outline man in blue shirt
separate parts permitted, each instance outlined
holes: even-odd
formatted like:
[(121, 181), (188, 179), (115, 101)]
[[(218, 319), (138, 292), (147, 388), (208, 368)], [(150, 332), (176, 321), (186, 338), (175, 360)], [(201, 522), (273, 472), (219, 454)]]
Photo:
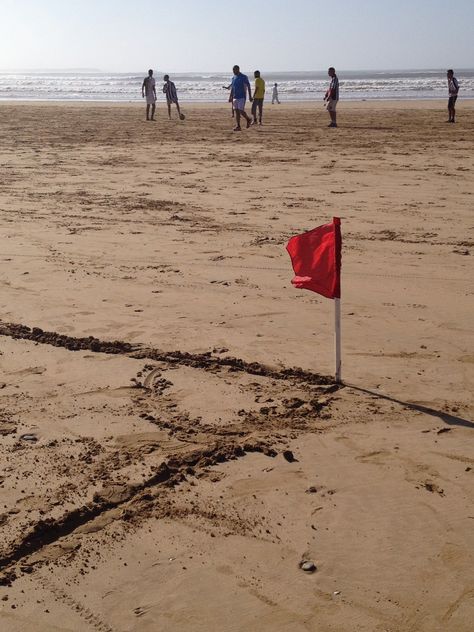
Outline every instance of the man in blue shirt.
[(251, 119), (245, 112), (246, 95), (248, 90), (249, 101), (252, 102), (251, 88), (249, 80), (247, 76), (241, 73), (238, 65), (234, 65), (233, 70), (234, 76), (232, 80), (229, 101), (233, 103), (233, 107), (235, 111), (237, 124), (233, 131), (241, 131), (240, 120), (242, 115), (247, 120), (247, 129), (251, 124)]

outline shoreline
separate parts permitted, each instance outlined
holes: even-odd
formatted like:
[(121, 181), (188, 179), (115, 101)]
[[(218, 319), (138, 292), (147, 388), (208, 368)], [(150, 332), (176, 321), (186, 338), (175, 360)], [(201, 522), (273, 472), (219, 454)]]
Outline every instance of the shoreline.
[[(409, 104), (413, 104), (419, 109), (433, 110), (441, 108), (446, 109), (448, 97), (436, 99), (341, 99), (338, 104), (338, 113), (341, 109), (349, 111), (361, 107), (365, 109), (371, 107), (375, 110), (403, 109)], [(94, 101), (90, 100), (40, 99), (0, 99), (0, 107), (9, 107), (17, 105), (26, 106), (77, 107), (82, 108), (86, 107), (145, 108), (145, 103), (140, 101), (110, 101), (100, 100)], [(264, 105), (266, 113), (291, 108), (308, 109), (312, 108), (323, 109), (323, 98), (319, 99), (296, 101), (283, 101), (278, 105), (272, 105), (271, 100), (265, 101)], [(190, 101), (180, 100), (180, 106), (192, 109), (210, 108), (214, 109), (229, 108), (230, 104), (226, 101)], [(463, 105), (468, 106), (464, 109), (471, 109), (474, 105), (474, 98), (467, 98), (457, 100), (456, 107), (458, 113), (462, 111)], [(157, 108), (166, 107), (166, 101), (159, 99), (156, 103)], [(246, 107), (250, 111), (251, 104), (247, 100)]]
[[(100, 105), (127, 106), (136, 105), (140, 106), (145, 105), (139, 101), (132, 100), (78, 99), (14, 99), (0, 98), (0, 105), (5, 104), (35, 104), (70, 105), (74, 104), (79, 105)], [(445, 97), (428, 98), (386, 98), (341, 99), (338, 104), (338, 108), (348, 105), (353, 105), (369, 103), (372, 104), (392, 106), (396, 104), (416, 103), (417, 104), (444, 104), (448, 101), (448, 96)], [(280, 105), (287, 106), (294, 105), (301, 106), (322, 104), (322, 97), (311, 99), (289, 99), (285, 101), (281, 101)], [(228, 105), (228, 101), (183, 100), (179, 101), (180, 105), (201, 106), (211, 106)], [(463, 103), (470, 104), (474, 104), (474, 97), (460, 98), (457, 100), (456, 109)], [(157, 99), (157, 105), (161, 104), (166, 105), (166, 101), (162, 99)], [(272, 105), (270, 99), (264, 101), (266, 107)]]

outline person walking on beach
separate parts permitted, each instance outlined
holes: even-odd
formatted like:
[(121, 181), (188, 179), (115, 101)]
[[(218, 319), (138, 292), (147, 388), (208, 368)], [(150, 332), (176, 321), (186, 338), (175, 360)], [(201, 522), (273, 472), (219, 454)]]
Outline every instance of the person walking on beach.
[(254, 73), (255, 81), (255, 86), (252, 106), (253, 124), (257, 124), (257, 108), (259, 113), (258, 118), (259, 125), (262, 125), (262, 120), (263, 106), (265, 91), (265, 81), (261, 76), (260, 71), (256, 70)]
[(252, 120), (245, 112), (246, 96), (248, 90), (249, 101), (252, 102), (253, 100), (251, 92), (251, 88), (249, 80), (247, 76), (240, 72), (240, 67), (236, 64), (233, 68), (234, 76), (231, 83), (231, 90), (229, 98), (229, 102), (232, 102), (235, 111), (236, 121), (236, 126), (233, 131), (241, 131), (240, 121), (243, 116), (247, 122), (247, 128), (250, 127)]
[(459, 90), (459, 84), (457, 80), (454, 76), (454, 73), (452, 69), (447, 70), (448, 92), (449, 92), (448, 109), (449, 119), (447, 122), (451, 123), (455, 123), (455, 105), (457, 98)]
[(272, 103), (273, 105), (276, 101), (279, 105), (280, 103), (278, 92), (278, 84), (276, 83), (274, 83), (272, 94)]
[[(142, 98), (146, 98), (146, 120), (155, 120), (154, 115), (155, 115), (156, 101), (156, 93), (155, 80), (153, 77), (153, 70), (149, 68), (148, 75), (144, 80), (142, 86)], [(150, 115), (150, 107), (151, 109), (151, 118)]]
[(328, 69), (328, 74), (331, 79), (329, 87), (325, 94), (324, 100), (327, 104), (327, 110), (329, 113), (331, 121), (329, 127), (333, 128), (337, 127), (336, 115), (336, 108), (339, 98), (339, 81), (333, 66)]
[(181, 112), (178, 100), (177, 91), (174, 82), (170, 81), (169, 75), (165, 75), (164, 78), (163, 92), (166, 96), (168, 112), (169, 119), (171, 119), (171, 105), (174, 103), (176, 106), (180, 119), (183, 120), (184, 116)]

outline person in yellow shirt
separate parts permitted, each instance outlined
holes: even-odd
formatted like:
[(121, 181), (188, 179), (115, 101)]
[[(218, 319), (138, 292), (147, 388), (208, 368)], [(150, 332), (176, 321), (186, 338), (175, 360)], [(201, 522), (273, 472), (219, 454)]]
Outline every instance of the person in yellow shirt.
[[(260, 75), (260, 71), (256, 70), (254, 73), (255, 81), (255, 86), (252, 106), (253, 124), (256, 125), (258, 121), (262, 126), (262, 119), (263, 105), (265, 93), (265, 83), (264, 79)], [(258, 120), (257, 119), (257, 108), (258, 110)]]

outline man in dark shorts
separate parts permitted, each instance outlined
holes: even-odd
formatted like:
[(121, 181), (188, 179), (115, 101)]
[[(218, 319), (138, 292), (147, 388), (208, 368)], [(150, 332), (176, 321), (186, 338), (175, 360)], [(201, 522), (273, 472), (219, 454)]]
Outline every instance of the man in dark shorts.
[(229, 101), (233, 103), (236, 117), (236, 126), (233, 131), (241, 131), (240, 121), (242, 116), (247, 120), (247, 128), (251, 126), (252, 119), (246, 114), (245, 109), (246, 96), (248, 90), (249, 101), (252, 102), (253, 100), (251, 92), (251, 88), (249, 80), (247, 76), (240, 72), (240, 67), (236, 64), (233, 68), (234, 76), (231, 83), (231, 91)]
[(447, 73), (448, 89), (449, 93), (448, 108), (449, 119), (447, 122), (451, 123), (455, 123), (455, 105), (457, 98), (459, 90), (459, 84), (457, 80), (454, 76), (454, 73), (452, 69), (448, 69)]
[(164, 79), (163, 92), (166, 96), (168, 111), (169, 120), (171, 117), (171, 105), (175, 103), (180, 119), (182, 117), (178, 100), (177, 91), (174, 82), (170, 81), (169, 75), (165, 75), (163, 79)]
[[(257, 122), (262, 126), (262, 121), (263, 105), (265, 93), (265, 81), (261, 78), (260, 71), (256, 70), (254, 73), (255, 81), (255, 87), (254, 91), (252, 107), (253, 122), (254, 126)], [(258, 121), (257, 120), (257, 108), (258, 110)]]
[(336, 114), (336, 109), (339, 98), (339, 81), (333, 66), (328, 69), (328, 75), (332, 78), (328, 89), (323, 100), (327, 102), (327, 110), (330, 116), (331, 120), (329, 127), (333, 128), (337, 127)]

